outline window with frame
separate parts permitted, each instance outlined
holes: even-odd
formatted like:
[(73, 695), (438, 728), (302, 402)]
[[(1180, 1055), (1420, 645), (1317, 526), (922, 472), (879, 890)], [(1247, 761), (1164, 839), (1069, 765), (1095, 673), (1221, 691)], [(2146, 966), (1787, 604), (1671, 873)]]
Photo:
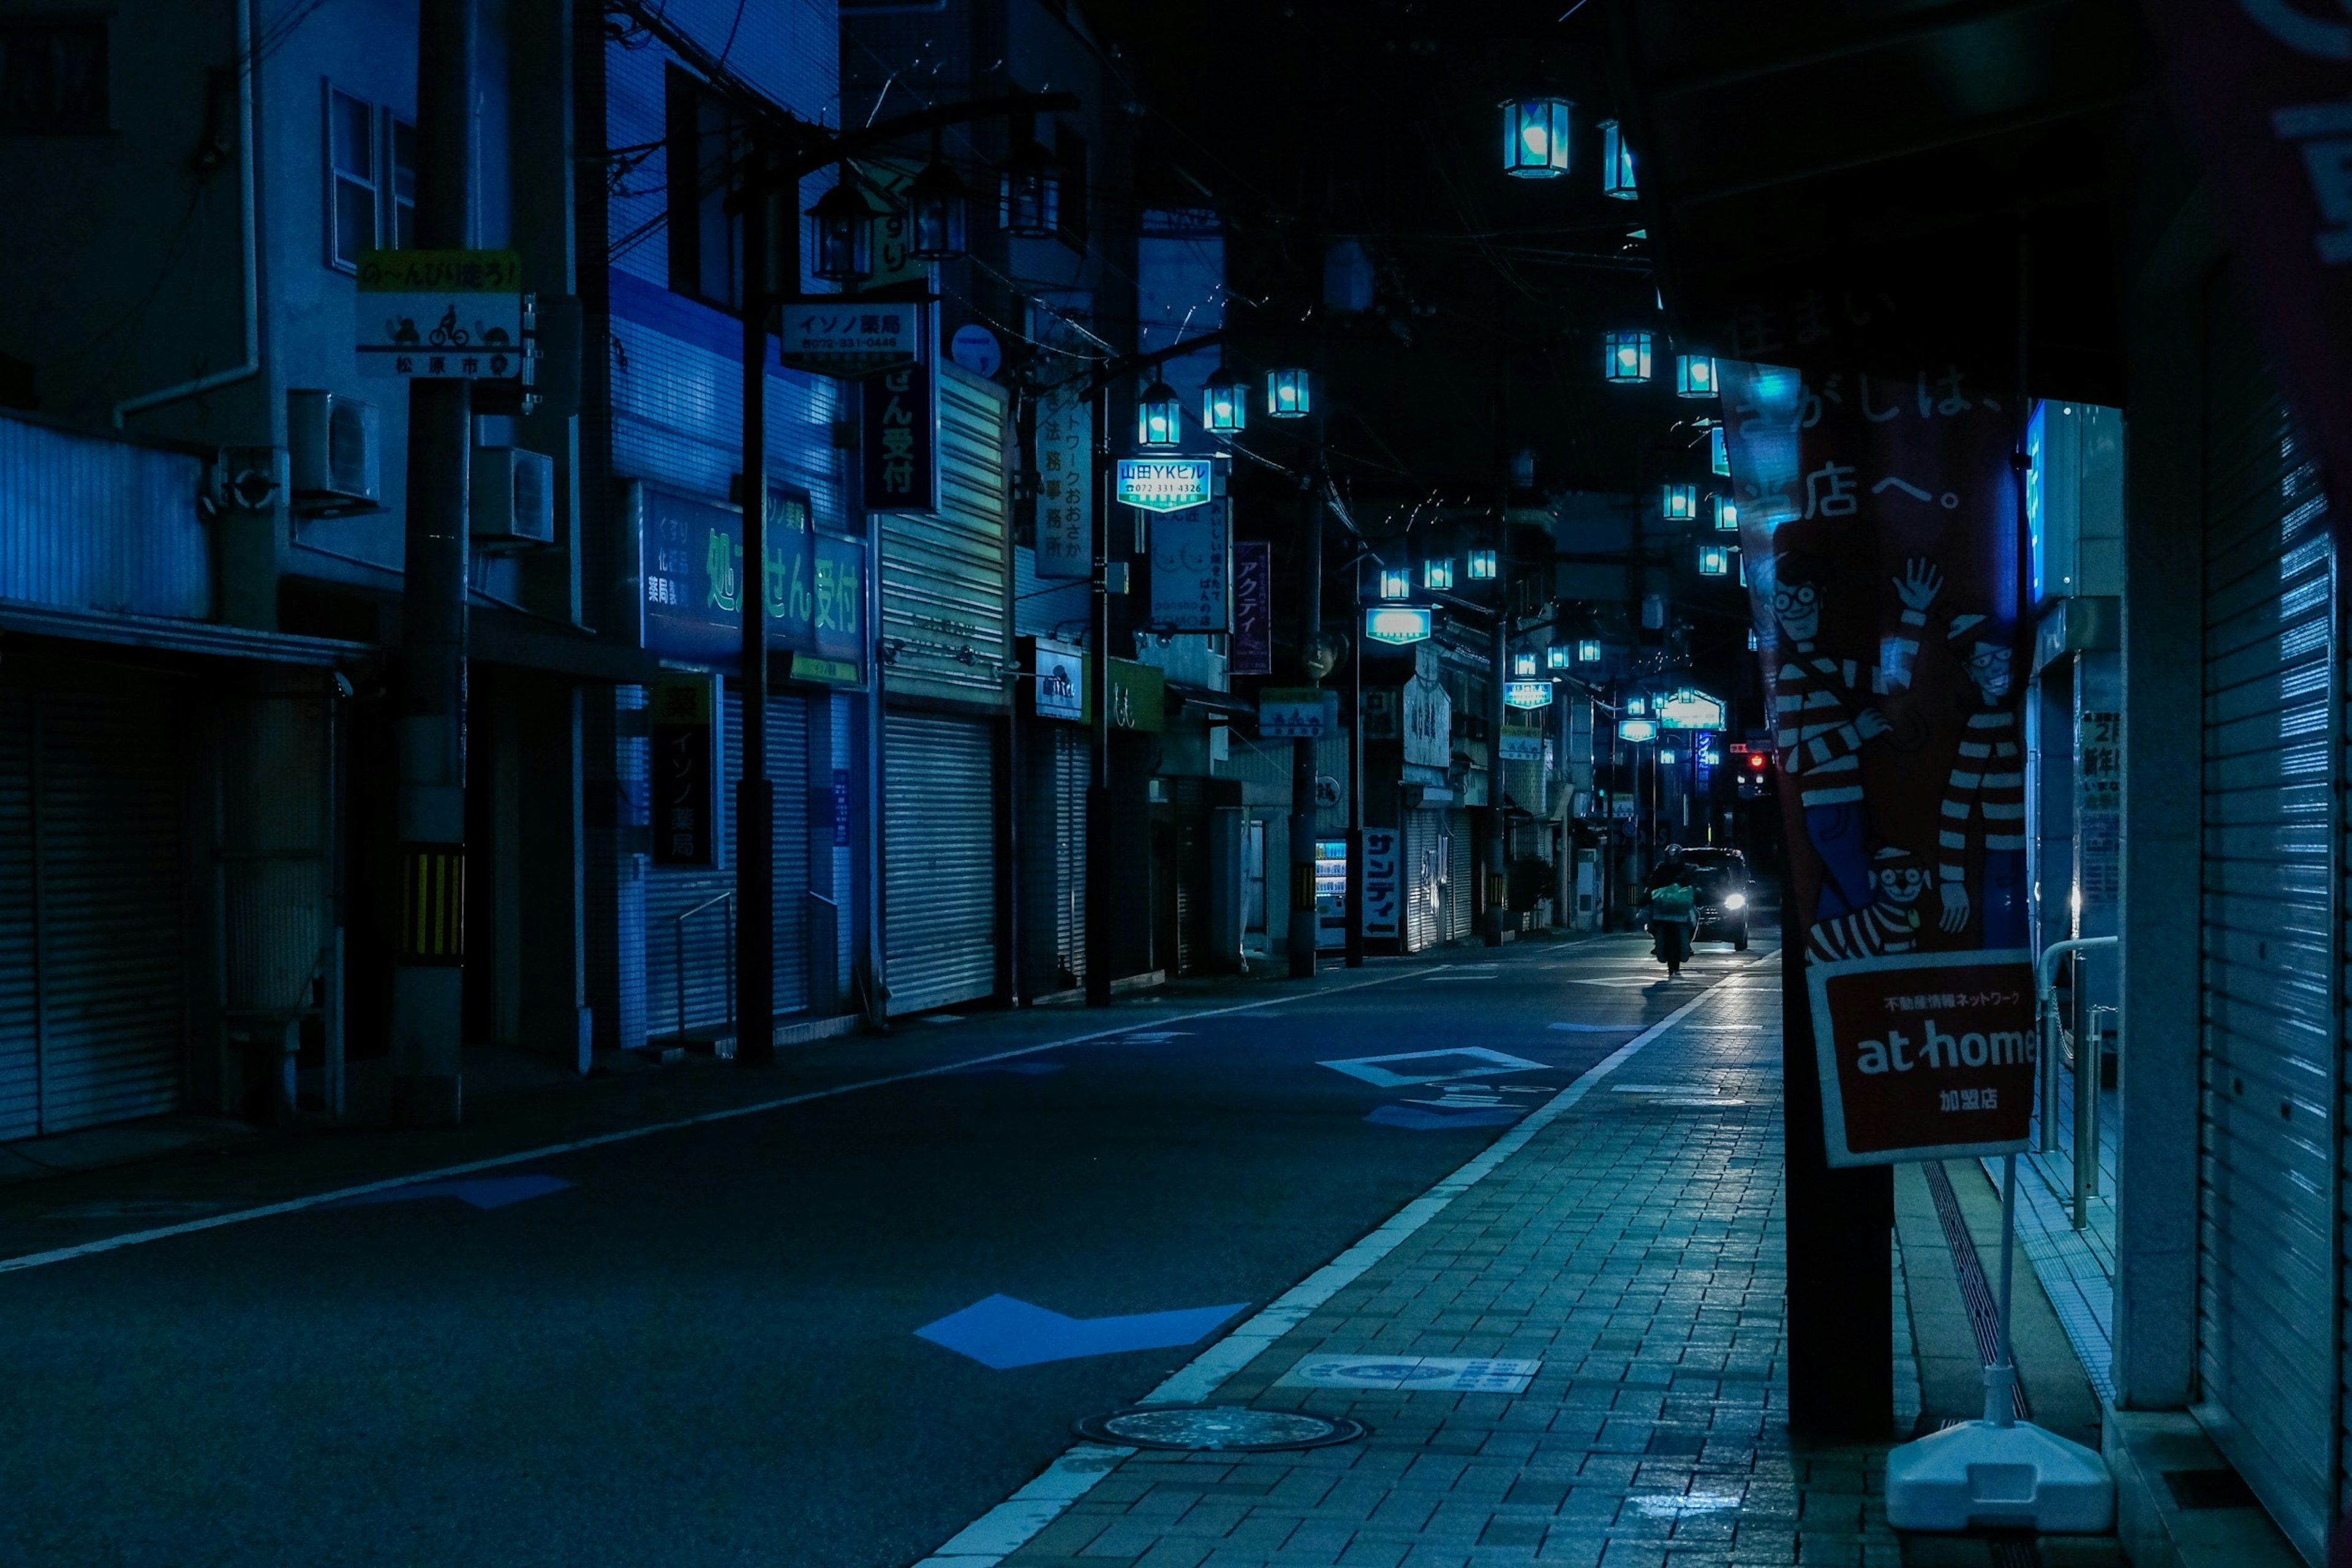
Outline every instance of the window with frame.
[(729, 210), (729, 199), (740, 186), (740, 163), (748, 144), (744, 126), (718, 95), (691, 74), (672, 66), (667, 79), (668, 219), (667, 227), (669, 285), (673, 290), (728, 311), (739, 310), (741, 299), (742, 214)]
[(103, 18), (0, 18), (0, 135), (100, 134), (110, 131), (108, 25)]
[(1082, 254), (1087, 249), (1089, 216), (1087, 145), (1083, 135), (1066, 125), (1056, 127), (1055, 159), (1059, 170), (1061, 192), (1055, 222), (1056, 237), (1066, 245)]
[(385, 227), (393, 247), (404, 249), (415, 247), (416, 157), (416, 127), (387, 114), (388, 128), (385, 138), (389, 164), (387, 189), (388, 221)]
[(379, 246), (381, 190), (377, 170), (377, 130), (374, 106), (330, 86), (327, 97), (327, 148), (329, 261), (337, 269), (356, 273), (362, 253)]

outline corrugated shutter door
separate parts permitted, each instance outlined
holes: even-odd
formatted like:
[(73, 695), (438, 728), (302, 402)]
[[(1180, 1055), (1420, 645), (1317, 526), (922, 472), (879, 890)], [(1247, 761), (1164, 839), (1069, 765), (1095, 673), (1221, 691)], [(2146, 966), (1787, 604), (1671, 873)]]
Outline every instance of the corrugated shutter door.
[(2201, 1416), (2288, 1535), (2318, 1562), (2329, 1517), (2331, 1390), (2336, 1304), (2331, 1247), (2335, 1201), (2333, 1054), (2340, 1048), (2334, 1013), (2336, 731), (2332, 542), (2317, 479), (2247, 332), (2217, 310), (2210, 341), (2206, 431), (2201, 1060), (2199, 1340)]
[(1086, 907), (1087, 805), (1093, 751), (1077, 725), (1066, 725), (1055, 730), (1055, 872), (1058, 885), (1055, 907), (1055, 942), (1061, 966), (1080, 984), (1086, 974)]
[(996, 774), (992, 724), (985, 719), (895, 711), (887, 715), (886, 736), (887, 946), (890, 1013), (898, 1014), (987, 998), (996, 986)]
[(163, 682), (116, 668), (93, 672), (86, 687), (42, 691), (35, 728), (38, 790), (40, 969), (46, 1063), (42, 1131), (52, 1132), (175, 1110), (182, 1102), (184, 1047), (184, 793), (175, 704)]
[(1402, 934), (1404, 950), (1410, 953), (1424, 950), (1437, 943), (1440, 914), (1438, 873), (1433, 860), (1440, 832), (1440, 814), (1423, 810), (1404, 811), (1401, 851), (1406, 895)]
[(25, 691), (0, 689), (0, 1141), (26, 1137), (38, 1132), (39, 1098), (36, 1004), (33, 835), (31, 803), (31, 699)]
[(1466, 812), (1448, 812), (1446, 819), (1451, 837), (1451, 880), (1447, 889), (1448, 916), (1446, 935), (1449, 940), (1459, 940), (1472, 934), (1475, 929), (1474, 904), (1476, 872), (1474, 860), (1475, 843), (1471, 818)]
[[(646, 1028), (655, 1037), (722, 1026), (731, 1016), (730, 956), (733, 936), (726, 895), (736, 887), (731, 864), (719, 870), (650, 867), (645, 884), (645, 949)], [(808, 1006), (808, 700), (792, 693), (771, 693), (768, 711), (769, 773), (774, 787), (774, 986), (778, 1013), (800, 1011)], [(723, 700), (723, 781), (719, 828), (729, 857), (733, 854), (737, 787), (741, 770), (741, 701), (739, 689), (730, 682)]]

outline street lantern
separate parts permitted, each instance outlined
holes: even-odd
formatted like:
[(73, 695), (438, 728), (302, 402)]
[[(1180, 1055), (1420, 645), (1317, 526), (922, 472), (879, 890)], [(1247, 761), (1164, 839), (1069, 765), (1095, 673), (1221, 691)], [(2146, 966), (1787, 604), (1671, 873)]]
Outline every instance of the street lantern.
[(1677, 395), (1683, 397), (1696, 399), (1715, 397), (1717, 393), (1715, 362), (1712, 356), (1685, 353), (1677, 356)]
[(1569, 668), (1570, 661), (1570, 650), (1567, 644), (1555, 643), (1549, 646), (1546, 650), (1546, 661), (1549, 668), (1558, 670)]
[(1737, 532), (1738, 526), (1738, 507), (1729, 497), (1720, 494), (1714, 494), (1708, 499), (1713, 524), (1716, 531), (1725, 532)]
[(1411, 574), (1407, 567), (1383, 567), (1380, 572), (1379, 593), (1382, 600), (1403, 600), (1409, 598), (1412, 591)]
[(1266, 383), (1267, 414), (1275, 418), (1296, 418), (1308, 416), (1312, 407), (1309, 374), (1304, 368), (1278, 368), (1268, 373)]
[(1709, 429), (1712, 472), (1717, 476), (1729, 477), (1730, 473), (1727, 453), (1727, 441), (1724, 427), (1718, 425)]
[(836, 184), (819, 197), (807, 213), (816, 223), (816, 258), (812, 269), (817, 277), (846, 284), (860, 282), (873, 274), (873, 221), (881, 213), (858, 187), (847, 164), (843, 164)]
[(1506, 173), (1517, 178), (1556, 179), (1569, 171), (1570, 153), (1570, 100), (1547, 97), (1507, 100), (1503, 105), (1503, 165)]
[(1695, 521), (1697, 514), (1697, 487), (1692, 483), (1670, 483), (1663, 485), (1662, 515), (1667, 521)]
[(1423, 562), (1422, 571), (1423, 585), (1429, 590), (1441, 591), (1453, 589), (1454, 580), (1454, 565), (1451, 557), (1435, 557)]
[(1538, 656), (1532, 651), (1515, 653), (1512, 658), (1512, 672), (1515, 677), (1535, 677), (1538, 672)]
[(1627, 697), (1624, 703), (1624, 710), (1628, 715), (1640, 716), (1647, 715), (1648, 710), (1647, 697), (1639, 693)]
[(1622, 200), (1635, 200), (1638, 195), (1633, 156), (1616, 120), (1601, 121), (1603, 137), (1603, 163), (1601, 175), (1601, 188), (1605, 195)]
[(1587, 664), (1601, 662), (1602, 655), (1602, 645), (1598, 638), (1579, 639), (1577, 646), (1577, 661)]
[(1009, 237), (1027, 238), (1051, 238), (1058, 232), (1060, 214), (1060, 172), (1049, 152), (1034, 141), (1034, 134), (1025, 128), (1018, 135), (1016, 148), (1001, 171), (1000, 225)]
[(1467, 574), (1472, 581), (1492, 581), (1498, 575), (1498, 552), (1489, 547), (1470, 550), (1467, 554)]
[(1604, 376), (1608, 382), (1622, 384), (1642, 383), (1650, 380), (1652, 369), (1652, 334), (1646, 330), (1612, 331), (1605, 334)]
[(1203, 384), (1202, 426), (1213, 433), (1228, 434), (1246, 428), (1247, 384), (1221, 363)]
[(936, 157), (912, 179), (905, 193), (909, 209), (909, 256), (920, 261), (952, 261), (967, 254), (969, 196), (963, 181), (950, 165)]
[(1162, 380), (1156, 380), (1139, 395), (1137, 405), (1138, 439), (1139, 446), (1165, 447), (1178, 445), (1181, 438), (1181, 401), (1178, 394)]
[(1727, 576), (1729, 573), (1731, 555), (1727, 546), (1710, 543), (1701, 545), (1698, 550), (1697, 570), (1701, 575), (1714, 577)]

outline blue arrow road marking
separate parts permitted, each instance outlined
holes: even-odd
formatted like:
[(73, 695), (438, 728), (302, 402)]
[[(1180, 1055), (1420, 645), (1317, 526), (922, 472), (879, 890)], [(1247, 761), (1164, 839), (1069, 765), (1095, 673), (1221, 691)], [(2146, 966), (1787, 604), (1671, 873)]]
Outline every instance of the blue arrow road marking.
[(1452, 1112), (1420, 1109), (1413, 1106), (1385, 1104), (1376, 1108), (1363, 1119), (1374, 1124), (1413, 1130), (1430, 1130), (1513, 1125), (1526, 1114), (1523, 1110), (1509, 1108)]
[(997, 1370), (1138, 1350), (1191, 1345), (1249, 1305), (1243, 1303), (1084, 1320), (1072, 1318), (998, 1293), (916, 1330), (917, 1335)]
[(397, 1203), (440, 1197), (454, 1197), (480, 1210), (495, 1209), (572, 1187), (571, 1182), (545, 1174), (530, 1173), (415, 1184), (362, 1194), (323, 1206), (335, 1207)]

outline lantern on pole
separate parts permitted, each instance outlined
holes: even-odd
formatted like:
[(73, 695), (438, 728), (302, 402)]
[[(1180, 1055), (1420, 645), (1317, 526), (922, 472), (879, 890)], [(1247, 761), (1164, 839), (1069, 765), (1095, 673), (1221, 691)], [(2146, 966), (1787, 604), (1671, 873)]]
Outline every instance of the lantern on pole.
[(1274, 418), (1296, 418), (1307, 416), (1312, 409), (1309, 373), (1303, 368), (1280, 368), (1269, 372), (1266, 380), (1267, 414)]
[(1602, 646), (1599, 638), (1585, 638), (1578, 640), (1577, 648), (1577, 661), (1582, 664), (1599, 663), (1602, 657)]
[(1652, 373), (1652, 335), (1646, 329), (1607, 331), (1604, 338), (1604, 376), (1608, 382), (1618, 384), (1642, 383), (1649, 380)]
[(1221, 363), (1203, 384), (1202, 423), (1203, 428), (1216, 434), (1230, 434), (1246, 428), (1247, 384)]
[(1016, 131), (1016, 147), (1001, 171), (1000, 199), (1000, 225), (1008, 237), (1029, 238), (1051, 238), (1057, 233), (1060, 216), (1060, 170), (1050, 153), (1034, 140), (1034, 127), (1026, 122)]
[(1498, 573), (1497, 551), (1490, 548), (1478, 548), (1467, 552), (1467, 574), (1472, 581), (1490, 581), (1495, 579)]
[(816, 256), (811, 270), (818, 277), (848, 285), (862, 281), (873, 274), (873, 221), (881, 213), (859, 189), (847, 163), (842, 164), (836, 184), (817, 199), (807, 212), (816, 224)]
[(1720, 494), (1712, 494), (1709, 499), (1713, 525), (1717, 531), (1737, 533), (1738, 527), (1738, 516), (1737, 505), (1729, 497)]
[(1725, 545), (1709, 543), (1699, 546), (1697, 568), (1701, 575), (1714, 577), (1725, 576), (1729, 574), (1731, 556), (1729, 549)]
[(1621, 200), (1637, 200), (1638, 195), (1633, 157), (1617, 120), (1601, 121), (1603, 139), (1602, 191), (1605, 195)]
[(1434, 557), (1423, 562), (1422, 569), (1423, 586), (1433, 591), (1445, 591), (1453, 588), (1454, 582), (1454, 563), (1451, 557)]
[(1545, 651), (1548, 668), (1557, 670), (1568, 668), (1570, 663), (1570, 650), (1567, 644), (1555, 643), (1549, 646)]
[(1715, 363), (1711, 355), (1678, 354), (1676, 389), (1679, 396), (1695, 399), (1714, 397), (1718, 394)]
[(1162, 380), (1156, 380), (1139, 395), (1137, 405), (1138, 444), (1147, 447), (1166, 447), (1177, 446), (1181, 440), (1181, 402), (1178, 394)]
[(1695, 521), (1697, 514), (1697, 489), (1694, 483), (1665, 483), (1662, 489), (1662, 516), (1668, 521)]
[(969, 200), (965, 184), (953, 168), (939, 158), (935, 145), (933, 160), (914, 177), (905, 192), (909, 209), (909, 256), (926, 262), (956, 260), (968, 252)]
[(1510, 100), (1503, 103), (1503, 167), (1514, 178), (1556, 179), (1569, 171), (1570, 153), (1570, 102), (1563, 98), (1543, 97)]
[(1411, 573), (1407, 567), (1384, 567), (1381, 569), (1379, 579), (1379, 596), (1384, 600), (1396, 601), (1409, 599), (1412, 590)]

